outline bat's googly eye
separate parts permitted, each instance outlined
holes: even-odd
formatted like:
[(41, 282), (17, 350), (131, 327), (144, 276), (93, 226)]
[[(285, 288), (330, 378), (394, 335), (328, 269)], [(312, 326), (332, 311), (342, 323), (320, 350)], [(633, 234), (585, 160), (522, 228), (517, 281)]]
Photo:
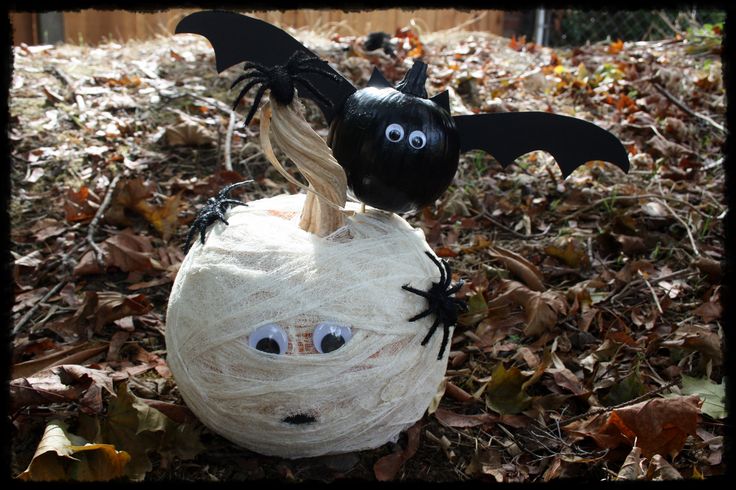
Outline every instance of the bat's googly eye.
[(260, 326), (254, 332), (250, 334), (248, 340), (249, 346), (255, 349), (266, 353), (279, 354), (284, 354), (288, 346), (288, 337), (285, 331), (278, 325), (273, 323)]
[(404, 130), (402, 126), (398, 124), (394, 123), (389, 125), (386, 129), (385, 134), (387, 139), (392, 142), (398, 142), (402, 140), (404, 136)]
[(316, 349), (319, 353), (328, 353), (338, 349), (347, 343), (352, 337), (350, 327), (330, 322), (323, 322), (316, 325), (313, 335), (313, 342)]
[(422, 131), (416, 130), (409, 134), (409, 143), (413, 148), (418, 149), (423, 148), (426, 144), (426, 135)]

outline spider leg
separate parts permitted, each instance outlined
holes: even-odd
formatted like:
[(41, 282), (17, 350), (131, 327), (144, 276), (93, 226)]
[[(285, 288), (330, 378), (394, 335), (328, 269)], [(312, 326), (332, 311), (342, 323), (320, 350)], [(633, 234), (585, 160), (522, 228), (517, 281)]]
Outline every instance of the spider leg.
[(408, 319), (409, 323), (420, 319), (425, 317), (429, 315), (435, 311), (433, 308), (428, 308), (428, 309)]
[(251, 78), (256, 78), (261, 77), (262, 79), (263, 75), (259, 72), (254, 70), (255, 71), (250, 71), (243, 74), (242, 74), (233, 81), (230, 87), (231, 90), (233, 88), (242, 81)]
[(425, 291), (422, 291), (414, 288), (408, 285), (404, 285), (401, 287), (405, 290), (421, 296), (428, 299), (430, 298), (430, 294)]
[(252, 179), (244, 181), (231, 184), (230, 184), (225, 187), (218, 192), (217, 197), (219, 200), (224, 199), (233, 188), (239, 187), (252, 182), (254, 181)]
[(247, 206), (247, 203), (240, 201), (232, 199), (225, 199), (221, 201), (220, 202), (221, 205), (225, 204), (229, 204), (234, 206), (239, 205), (243, 205)]
[(448, 325), (447, 324), (443, 324), (443, 336), (441, 345), (439, 353), (437, 359), (440, 360), (442, 359), (444, 351), (447, 346), (449, 338), (449, 333), (450, 329)]
[(447, 287), (444, 286), (446, 279), (445, 271), (441, 263), (431, 252), (425, 251), (425, 253), (434, 263), (440, 271), (441, 276), (438, 284), (441, 284), (443, 290)]
[(268, 84), (263, 84), (258, 90), (255, 96), (253, 104), (245, 120), (244, 126), (246, 126), (250, 123), (258, 108), (258, 106), (263, 95), (268, 88)]
[(315, 87), (306, 79), (299, 75), (292, 75), (294, 82), (298, 82), (301, 84), (310, 92), (324, 104), (331, 107), (334, 104), (328, 99)]
[(184, 248), (185, 253), (188, 251), (191, 245), (192, 239), (194, 235), (197, 230), (196, 226), (193, 224), (190, 228), (188, 232)]
[(238, 96), (237, 96), (233, 105), (233, 110), (237, 108), (237, 106), (241, 100), (250, 89), (256, 85), (260, 83), (265, 84), (261, 86), (266, 86), (266, 80), (261, 77), (252, 80), (249, 83), (248, 82), (240, 92)]
[(429, 330), (429, 331), (423, 340), (422, 339), (421, 345), (426, 345), (434, 333), (437, 329), (438, 325), (439, 327), (440, 319), (438, 315)]
[(464, 281), (460, 280), (460, 281), (454, 284), (453, 286), (446, 290), (445, 294), (449, 296), (455, 293), (464, 285)]
[(243, 64), (243, 69), (246, 70), (250, 69), (254, 69), (258, 71), (263, 72), (267, 71), (267, 67), (265, 65), (255, 62), (247, 62)]
[[(202, 225), (201, 223), (197, 226), (199, 226), (200, 236), (201, 242), (204, 246), (205, 240), (206, 231), (208, 227), (205, 223), (205, 225)], [(195, 223), (196, 225), (196, 220)]]

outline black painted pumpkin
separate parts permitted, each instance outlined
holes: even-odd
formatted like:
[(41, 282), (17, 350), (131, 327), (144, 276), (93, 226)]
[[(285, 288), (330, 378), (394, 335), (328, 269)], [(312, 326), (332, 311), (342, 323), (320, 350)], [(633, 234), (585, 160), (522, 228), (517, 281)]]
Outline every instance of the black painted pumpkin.
[(398, 213), (411, 211), (434, 202), (450, 184), (457, 169), (460, 149), (459, 137), (449, 110), (446, 92), (442, 98), (428, 98), (424, 85), (426, 78), (426, 64), (418, 60), (399, 84), (394, 89), (376, 69), (367, 87), (355, 92), (346, 99), (344, 107), (332, 121), (328, 142), (336, 159), (345, 170), (351, 194), (360, 201), (377, 208)]

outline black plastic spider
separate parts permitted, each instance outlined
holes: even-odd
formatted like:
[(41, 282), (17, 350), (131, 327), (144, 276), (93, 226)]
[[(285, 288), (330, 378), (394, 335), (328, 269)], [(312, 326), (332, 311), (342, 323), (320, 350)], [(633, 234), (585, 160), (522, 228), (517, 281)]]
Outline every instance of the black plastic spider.
[(200, 232), (201, 243), (205, 244), (205, 234), (208, 227), (218, 219), (226, 225), (229, 224), (224, 215), (230, 206), (239, 205), (247, 205), (246, 203), (229, 198), (228, 194), (232, 189), (246, 184), (252, 182), (251, 180), (241, 182), (232, 184), (225, 187), (214, 197), (210, 197), (202, 208), (193, 222), (188, 233), (184, 249), (186, 253), (190, 247), (192, 239), (196, 231)]
[(404, 284), (402, 288), (427, 299), (429, 306), (426, 310), (411, 318), (407, 321), (413, 322), (434, 313), (435, 319), (429, 331), (420, 345), (426, 345), (441, 323), (443, 327), (443, 337), (438, 359), (442, 359), (443, 354), (448, 342), (450, 327), (457, 325), (458, 310), (467, 311), (467, 304), (462, 300), (450, 297), (463, 286), (464, 280), (452, 285), (452, 272), (450, 266), (443, 258), (440, 262), (431, 252), (425, 252), (428, 257), (436, 264), (440, 271), (440, 282), (433, 282), (428, 291), (422, 291)]
[(244, 80), (250, 80), (243, 88), (236, 99), (232, 109), (235, 109), (240, 101), (251, 88), (261, 83), (261, 85), (256, 93), (253, 104), (245, 120), (245, 125), (249, 125), (267, 88), (271, 90), (271, 95), (275, 101), (283, 105), (288, 105), (293, 100), (296, 84), (311, 92), (317, 99), (327, 106), (332, 107), (332, 102), (326, 97), (311, 83), (301, 75), (307, 73), (319, 74), (340, 82), (340, 78), (321, 60), (312, 54), (305, 51), (299, 50), (292, 55), (285, 65), (275, 65), (271, 69), (259, 63), (249, 62), (244, 64), (245, 73), (238, 77), (231, 85), (231, 89)]

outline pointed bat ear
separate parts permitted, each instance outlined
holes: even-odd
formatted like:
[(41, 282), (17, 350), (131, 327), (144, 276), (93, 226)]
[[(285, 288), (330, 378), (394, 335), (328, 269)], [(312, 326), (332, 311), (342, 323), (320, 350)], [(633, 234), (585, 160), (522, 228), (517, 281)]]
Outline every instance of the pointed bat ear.
[(442, 92), (431, 97), (430, 100), (438, 105), (444, 109), (450, 114), (449, 92), (446, 90)]
[(378, 68), (374, 67), (373, 71), (370, 78), (368, 82), (368, 87), (385, 88), (391, 88), (393, 87), (389, 81), (388, 82)]

